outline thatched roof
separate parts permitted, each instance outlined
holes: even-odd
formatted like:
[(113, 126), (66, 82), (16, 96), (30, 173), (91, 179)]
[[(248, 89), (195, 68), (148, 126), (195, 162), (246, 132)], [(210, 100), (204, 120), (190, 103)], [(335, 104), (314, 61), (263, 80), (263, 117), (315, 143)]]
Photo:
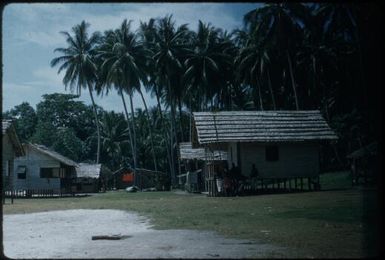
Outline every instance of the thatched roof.
[(100, 177), (102, 165), (100, 164), (92, 164), (84, 163), (80, 163), (79, 163), (77, 168), (76, 166), (76, 176), (82, 178), (98, 178)]
[(329, 126), (318, 110), (313, 110), (309, 111), (234, 111), (212, 112), (194, 112), (194, 122), (196, 129), (199, 144), (235, 142), (290, 142), (301, 141), (324, 140), (335, 140), (338, 138), (334, 132)]
[(77, 167), (78, 165), (76, 162), (50, 149), (43, 145), (29, 143), (25, 145), (43, 154), (47, 155), (52, 158), (66, 165), (71, 166)]
[(373, 156), (377, 154), (377, 142), (374, 142), (367, 145), (355, 151), (348, 155), (347, 154), (347, 158), (351, 159), (355, 159), (360, 158), (366, 156)]
[(13, 146), (15, 153), (16, 156), (22, 156), (25, 154), (24, 151), (23, 147), (18, 137), (15, 129), (11, 120), (2, 120), (2, 135), (4, 135), (8, 134), (11, 142)]
[(189, 142), (183, 142), (179, 144), (179, 153), (180, 159), (184, 159), (189, 160), (193, 159), (204, 160), (227, 160), (227, 152), (223, 151), (219, 151), (219, 150), (212, 152), (207, 151), (207, 153), (206, 153), (204, 148), (192, 148), (192, 144)]

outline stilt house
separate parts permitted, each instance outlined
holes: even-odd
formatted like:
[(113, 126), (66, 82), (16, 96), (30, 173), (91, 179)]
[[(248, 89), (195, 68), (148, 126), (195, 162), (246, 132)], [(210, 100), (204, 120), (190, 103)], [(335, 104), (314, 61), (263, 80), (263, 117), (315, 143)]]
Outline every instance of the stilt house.
[[(307, 178), (311, 184), (318, 181), (319, 173), (319, 148), (321, 142), (337, 140), (337, 136), (327, 123), (318, 110), (310, 111), (234, 111), (212, 112), (194, 112), (194, 122), (193, 143), (195, 147), (203, 147), (207, 150), (226, 149), (228, 154), (227, 161), (229, 169), (234, 166), (240, 168), (240, 173), (245, 176), (250, 176), (253, 166), (257, 169), (259, 178), (263, 180), (283, 181), (300, 178)], [(212, 182), (216, 172), (211, 168)]]
[(15, 129), (11, 121), (7, 120), (2, 120), (2, 191), (7, 192), (13, 190), (14, 186), (12, 181), (14, 174), (14, 163), (15, 157), (24, 155), (24, 150), (20, 142)]
[(179, 159), (181, 163), (181, 172), (185, 172), (185, 173), (178, 175), (179, 181), (179, 185), (183, 188), (190, 192), (207, 191), (208, 189), (207, 184), (205, 181), (206, 177), (205, 174), (210, 164), (214, 164), (218, 166), (227, 162), (227, 152), (222, 150), (218, 150), (212, 151), (209, 150), (205, 151), (205, 148), (193, 148), (192, 143), (188, 142), (183, 142), (179, 144)]

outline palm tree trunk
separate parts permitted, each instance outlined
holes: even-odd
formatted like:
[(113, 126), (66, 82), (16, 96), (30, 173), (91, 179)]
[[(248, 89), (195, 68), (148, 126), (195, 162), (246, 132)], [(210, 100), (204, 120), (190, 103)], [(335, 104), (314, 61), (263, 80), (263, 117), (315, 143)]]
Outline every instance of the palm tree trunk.
[(157, 163), (155, 155), (155, 151), (153, 141), (153, 136), (150, 123), (151, 120), (149, 114), (148, 110), (147, 105), (142, 92), (140, 88), (138, 89), (140, 96), (141, 94), (142, 101), (144, 105), (147, 118), (149, 134), (150, 134), (150, 141), (152, 153), (153, 160), (154, 166), (155, 171), (157, 171)]
[(190, 120), (189, 125), (189, 140), (191, 144), (192, 142), (192, 123), (193, 111), (192, 106), (191, 95), (190, 97), (190, 118), (189, 122)]
[(99, 122), (97, 114), (96, 106), (92, 92), (91, 86), (92, 85), (88, 84), (88, 88), (90, 97), (92, 102), (93, 112), (94, 112), (95, 122), (97, 130), (97, 154), (96, 161), (97, 165), (99, 163), (100, 155), (100, 135)]
[(272, 87), (270, 75), (269, 70), (267, 70), (268, 82), (269, 90), (271, 95), (273, 107), (274, 110), (276, 110), (276, 104), (274, 95)]
[(133, 142), (135, 151), (137, 151), (136, 133), (135, 120), (135, 113), (133, 105), (132, 93), (130, 93), (129, 96), (130, 101), (131, 117), (133, 129)]
[(171, 93), (170, 80), (168, 83), (168, 88), (170, 96), (170, 101), (171, 121), (171, 130), (170, 128), (171, 134), (170, 139), (171, 157), (173, 169), (172, 182), (175, 186), (176, 182), (176, 175), (175, 152), (175, 147), (179, 144), (177, 143), (176, 128), (175, 109), (175, 103), (173, 99), (173, 97), (171, 97)]
[(287, 52), (287, 56), (289, 68), (291, 79), (293, 91), (295, 101), (296, 109), (297, 110), (299, 110), (299, 107), (297, 94), (295, 82), (294, 77), (292, 65), (291, 59), (288, 50)]
[(136, 151), (134, 148), (133, 138), (132, 134), (132, 130), (129, 123), (129, 117), (126, 104), (123, 93), (120, 89), (119, 94), (121, 96), (124, 108), (126, 120), (127, 121), (127, 125), (129, 132), (130, 144), (133, 160), (133, 166), (135, 170), (137, 165), (136, 158)]
[(264, 110), (262, 96), (261, 89), (261, 85), (259, 80), (258, 79), (257, 77), (256, 82), (257, 82), (258, 94), (259, 102), (261, 111), (263, 111)]
[(182, 124), (182, 106), (181, 101), (182, 100), (178, 99), (178, 103), (179, 115), (180, 119), (179, 117), (180, 125), (181, 137), (181, 141), (185, 140), (184, 139), (183, 129)]
[(169, 138), (168, 133), (166, 130), (164, 119), (161, 107), (160, 96), (160, 95), (155, 85), (154, 89), (157, 101), (157, 105), (160, 117), (162, 130), (164, 131), (164, 137), (166, 141), (167, 159), (169, 164), (170, 170), (171, 179), (174, 174), (173, 163), (169, 145)]

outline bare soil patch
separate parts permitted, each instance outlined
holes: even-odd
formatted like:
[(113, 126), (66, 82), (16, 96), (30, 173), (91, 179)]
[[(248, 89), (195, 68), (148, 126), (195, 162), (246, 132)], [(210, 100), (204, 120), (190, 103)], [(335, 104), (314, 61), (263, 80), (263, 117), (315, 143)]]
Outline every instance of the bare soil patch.
[[(282, 249), (268, 244), (260, 244), (246, 240), (232, 239), (225, 238), (213, 232), (188, 230), (155, 230), (150, 227), (149, 220), (136, 214), (120, 210), (92, 210), (79, 209), (75, 210), (52, 211), (37, 213), (4, 215), (3, 227), (4, 233), (4, 254), (11, 258), (249, 258), (271, 256), (279, 256)], [(92, 236), (120, 237), (125, 239), (108, 240), (92, 240)]]

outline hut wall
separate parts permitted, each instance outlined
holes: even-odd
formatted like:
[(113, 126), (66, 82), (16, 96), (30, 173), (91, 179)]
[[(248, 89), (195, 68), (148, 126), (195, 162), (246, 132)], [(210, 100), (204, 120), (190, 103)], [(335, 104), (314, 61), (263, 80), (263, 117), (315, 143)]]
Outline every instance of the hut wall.
[(20, 157), (15, 159), (15, 170), (20, 166), (26, 166), (26, 179), (19, 179), (17, 175), (18, 174), (14, 174), (14, 189), (52, 189), (56, 192), (60, 192), (61, 185), (60, 178), (40, 178), (40, 168), (60, 168), (61, 166), (60, 162), (44, 154), (39, 153), (32, 149), (26, 148), (26, 156)]
[[(319, 173), (319, 166), (318, 145), (314, 144), (298, 143), (264, 144), (248, 143), (241, 143), (240, 147), (241, 159), (241, 170), (243, 175), (249, 176), (252, 168), (252, 164), (255, 164), (261, 178), (278, 178), (301, 177), (308, 177), (317, 176)], [(278, 161), (266, 161), (266, 147), (271, 145), (276, 145), (278, 148)]]
[(228, 159), (227, 158), (229, 170), (234, 162), (235, 166), (238, 166), (238, 153), (237, 144), (236, 142), (233, 142), (229, 143), (227, 151)]
[(10, 181), (13, 175), (14, 169), (14, 156), (15, 152), (11, 141), (8, 135), (9, 134), (3, 134), (2, 139), (2, 169), (3, 187), (8, 188), (10, 188), (11, 183)]

